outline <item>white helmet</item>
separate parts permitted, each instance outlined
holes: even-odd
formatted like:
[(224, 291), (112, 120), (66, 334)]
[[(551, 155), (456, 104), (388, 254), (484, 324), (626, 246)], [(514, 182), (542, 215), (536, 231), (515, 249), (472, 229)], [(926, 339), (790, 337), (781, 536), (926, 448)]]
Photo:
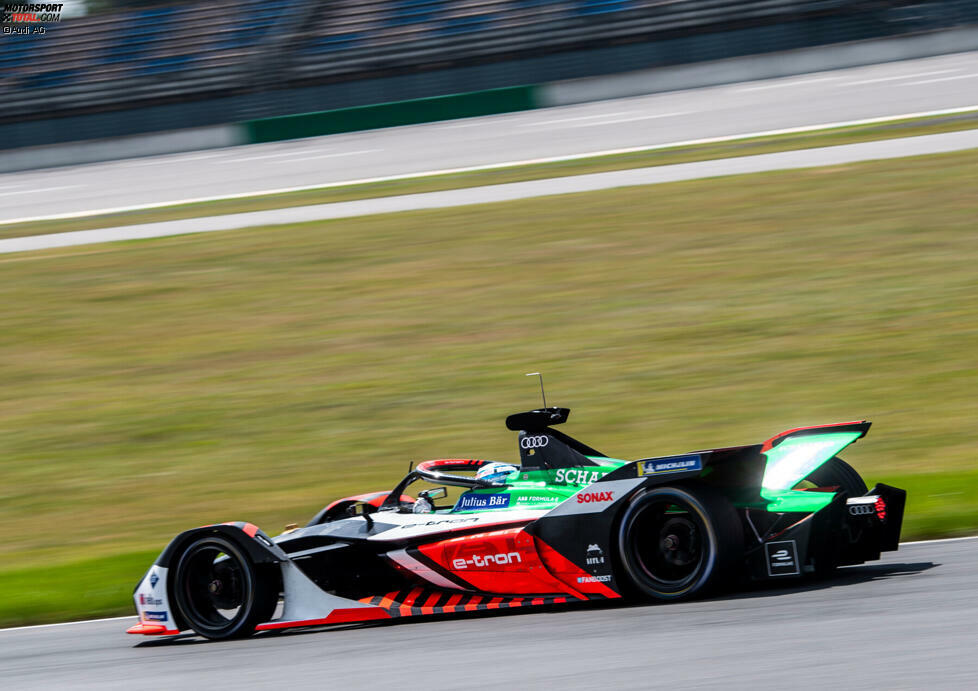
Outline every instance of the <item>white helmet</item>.
[(510, 464), (498, 462), (491, 462), (479, 468), (476, 474), (476, 479), (485, 480), (500, 483), (504, 483), (508, 477), (519, 473), (519, 468)]

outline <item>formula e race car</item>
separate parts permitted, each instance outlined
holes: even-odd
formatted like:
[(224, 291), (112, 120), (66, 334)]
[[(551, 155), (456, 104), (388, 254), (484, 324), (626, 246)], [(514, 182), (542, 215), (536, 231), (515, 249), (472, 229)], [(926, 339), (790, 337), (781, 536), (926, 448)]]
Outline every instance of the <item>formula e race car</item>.
[[(568, 408), (547, 407), (509, 416), (506, 427), (519, 433), (520, 466), (467, 458), (420, 462), (391, 490), (348, 497), (328, 504), (304, 526), (273, 538), (245, 521), (206, 526), (181, 533), (166, 547), (136, 586), (134, 598), (140, 621), (128, 633), (171, 636), (189, 629), (212, 640), (246, 636), (258, 631), (628, 597), (671, 602), (752, 581), (773, 581), (831, 573), (837, 566), (863, 563), (898, 547), (906, 492), (880, 483), (869, 492), (859, 474), (836, 455), (868, 432), (870, 422), (860, 421), (793, 429), (759, 444), (628, 461), (611, 458), (553, 428), (568, 419)], [(429, 485), (413, 498), (405, 493), (416, 481)]]

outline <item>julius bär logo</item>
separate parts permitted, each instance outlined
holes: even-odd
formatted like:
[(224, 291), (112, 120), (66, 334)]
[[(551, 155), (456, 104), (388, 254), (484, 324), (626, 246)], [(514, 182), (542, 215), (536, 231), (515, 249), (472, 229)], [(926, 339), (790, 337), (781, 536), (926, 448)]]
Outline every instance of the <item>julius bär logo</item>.
[(3, 24), (3, 34), (10, 34), (45, 33), (44, 23), (60, 22), (63, 3), (5, 3), (0, 17), (0, 24)]

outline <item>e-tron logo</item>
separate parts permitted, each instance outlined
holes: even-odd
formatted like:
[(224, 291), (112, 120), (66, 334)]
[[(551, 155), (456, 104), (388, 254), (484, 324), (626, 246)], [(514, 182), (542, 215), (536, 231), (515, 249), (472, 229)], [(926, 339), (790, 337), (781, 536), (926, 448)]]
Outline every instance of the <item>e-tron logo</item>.
[(872, 504), (856, 504), (852, 505), (849, 505), (848, 509), (850, 514), (855, 516), (858, 515), (869, 515), (875, 513), (875, 506)]
[(506, 553), (475, 555), (470, 559), (457, 558), (452, 560), (452, 565), (454, 569), (464, 569), (470, 566), (477, 567), (483, 567), (495, 565), (504, 565), (521, 563), (521, 557), (519, 553), (515, 552)]
[(520, 444), (521, 448), (526, 450), (529, 449), (542, 448), (547, 446), (549, 442), (549, 438), (546, 436), (527, 436), (520, 440)]

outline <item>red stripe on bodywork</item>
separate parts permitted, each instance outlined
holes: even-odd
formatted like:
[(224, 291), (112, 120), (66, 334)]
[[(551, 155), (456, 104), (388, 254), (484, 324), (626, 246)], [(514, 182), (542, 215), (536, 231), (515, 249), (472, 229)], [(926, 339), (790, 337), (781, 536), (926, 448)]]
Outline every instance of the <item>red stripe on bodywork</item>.
[(466, 535), (462, 537), (445, 539), (419, 546), (420, 553), (447, 573), (479, 592), (510, 595), (524, 595), (545, 593), (570, 594), (580, 599), (587, 599), (566, 580), (555, 578), (552, 570), (543, 562), (531, 535), (521, 528), (511, 528)]
[[(375, 492), (345, 497), (334, 501), (327, 505), (326, 512), (342, 502), (362, 502), (379, 508), (390, 494), (389, 492)], [(400, 502), (408, 502), (413, 503), (414, 499), (407, 495), (402, 494), (400, 498)]]
[(600, 595), (610, 598), (621, 598), (620, 594), (600, 582), (590, 582), (582, 579), (593, 578), (592, 574), (585, 571), (565, 557), (549, 545), (536, 537), (536, 545), (542, 561), (552, 574), (566, 584), (564, 589), (581, 599), (587, 599), (587, 595)]
[(867, 423), (864, 419), (859, 421), (853, 421), (801, 427), (791, 429), (781, 433), (765, 441), (760, 451), (761, 453), (765, 453), (771, 449), (775, 443), (793, 434), (800, 432), (821, 429), (829, 429), (839, 427), (861, 425)]
[(453, 613), (455, 612), (457, 603), (459, 603), (463, 596), (460, 594), (454, 594), (443, 607), (443, 611)]
[(254, 538), (256, 534), (259, 529), (256, 525), (250, 523), (246, 523), (241, 530), (250, 537)]
[(422, 615), (433, 614), (434, 612), (435, 605), (442, 595), (438, 592), (434, 592), (428, 597), (420, 608)]
[(158, 624), (139, 623), (125, 630), (127, 634), (156, 635), (173, 635), (181, 633), (178, 629), (168, 630), (165, 625)]
[(408, 595), (402, 602), (400, 606), (400, 614), (403, 616), (410, 616), (412, 613), (412, 607), (415, 601), (423, 592), (422, 588), (418, 587), (411, 591)]
[(385, 595), (381, 600), (379, 604), (380, 608), (389, 609), (391, 608), (398, 593), (398, 591), (394, 591)]
[(487, 462), (483, 460), (471, 459), (434, 459), (421, 462), (417, 467), (418, 470), (433, 470), (439, 468), (443, 468), (451, 466), (481, 466)]

